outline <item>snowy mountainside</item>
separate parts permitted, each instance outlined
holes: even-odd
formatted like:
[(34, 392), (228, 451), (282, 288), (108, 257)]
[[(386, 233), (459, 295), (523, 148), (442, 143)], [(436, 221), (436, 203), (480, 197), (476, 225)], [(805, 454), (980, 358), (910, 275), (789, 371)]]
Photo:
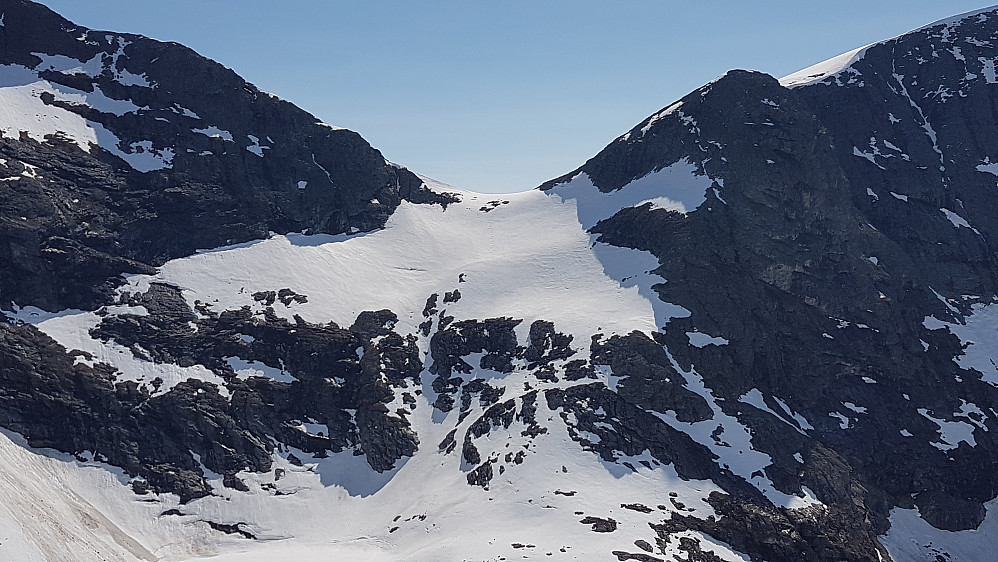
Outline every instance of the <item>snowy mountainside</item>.
[[(633, 543), (656, 544), (656, 533), (649, 526), (671, 511), (712, 513), (706, 497), (727, 488), (760, 500), (765, 495), (799, 510), (818, 503), (811, 495), (779, 492), (765, 477), (752, 477), (762, 494), (730, 474), (690, 437), (609, 393), (610, 361), (624, 344), (614, 338), (636, 339), (662, 370), (671, 369), (664, 352), (644, 333), (654, 332), (656, 311), (648, 296), (653, 262), (637, 251), (595, 244), (579, 225), (576, 207), (534, 190), (501, 199), (448, 189), (462, 200), (446, 208), (403, 203), (381, 232), (349, 236), (282, 236), (167, 262), (155, 276), (132, 276), (119, 293), (122, 304), (99, 312), (69, 311), (54, 316), (25, 307), (10, 315), (34, 326), (77, 355), (77, 364), (114, 364), (119, 385), (131, 379), (149, 402), (175, 400), (198, 375), (217, 386), (234, 419), (249, 396), (257, 394), (266, 401), (286, 400), (295, 417), (266, 432), (283, 441), (267, 466), (248, 471), (224, 467), (212, 450), (187, 455), (208, 486), (152, 495), (162, 515), (153, 529), (138, 533), (150, 553), (166, 556), (191, 526), (197, 548), (246, 548), (240, 541), (207, 541), (204, 526), (230, 526), (258, 540), (288, 539), (247, 556), (316, 550), (424, 560), (527, 554), (574, 559), (607, 553), (612, 542), (624, 552), (644, 552)], [(305, 341), (351, 323), (352, 340), (334, 360), (356, 366), (301, 365)], [(730, 560), (743, 559), (722, 543), (689, 529), (660, 548), (681, 554), (680, 545), (695, 545)], [(640, 415), (645, 426), (599, 455), (600, 434), (615, 439), (620, 420)], [(342, 286), (366, 288), (355, 300), (329, 287), (332, 273), (347, 270), (356, 277)], [(127, 479), (135, 489), (178, 486), (157, 473)], [(594, 333), (610, 339), (599, 366), (586, 359)], [(272, 360), (279, 337), (271, 331), (309, 331), (288, 342), (293, 348)], [(409, 345), (429, 366), (412, 370), (397, 360)], [(180, 306), (163, 306), (173, 294), (198, 314), (167, 320)], [(115, 464), (116, 450), (79, 453)], [(670, 392), (709, 407), (697, 394), (677, 386)], [(269, 301), (266, 289), (281, 286), (290, 299)], [(172, 377), (165, 372), (193, 361), (198, 369)], [(732, 439), (751, 440), (736, 420), (731, 420)], [(391, 314), (360, 312), (371, 303), (391, 307)], [(333, 361), (332, 341), (324, 341), (322, 361)], [(403, 243), (418, 234), (423, 243), (418, 252)], [(592, 525), (613, 527), (609, 543)], [(338, 513), (352, 512), (355, 525), (344, 526)], [(323, 399), (308, 399), (295, 389), (327, 394)], [(308, 522), (295, 515), (301, 509), (317, 514)], [(116, 501), (137, 501), (122, 489)], [(664, 503), (646, 507), (649, 496)], [(516, 317), (493, 317), (499, 310)]]
[(992, 232), (995, 86), (990, 78), (998, 11), (986, 10), (930, 25), (779, 80), (758, 72), (731, 71), (646, 119), (573, 172), (528, 192), (497, 196), (461, 191), (391, 165), (355, 133), (334, 129), (177, 45), (78, 28), (35, 3), (1, 0), (3, 57), (0, 121), (4, 197), (0, 341), (0, 558), (24, 560), (267, 560), (299, 556), (380, 560), (975, 560), (993, 550), (997, 411), (993, 302), (998, 302)]
[(391, 164), (356, 133), (323, 124), (310, 114), (245, 82), (232, 71), (177, 44), (160, 42), (139, 36), (91, 30), (72, 24), (35, 2), (11, 0), (0, 3), (0, 165), (4, 196), (0, 202), (4, 213), (2, 259), (9, 264), (0, 281), (0, 300), (53, 308), (98, 306), (119, 282), (119, 272), (143, 273), (167, 260), (203, 249), (261, 238), (272, 232), (351, 232), (379, 228), (402, 199), (422, 201), (428, 196), (415, 174)]

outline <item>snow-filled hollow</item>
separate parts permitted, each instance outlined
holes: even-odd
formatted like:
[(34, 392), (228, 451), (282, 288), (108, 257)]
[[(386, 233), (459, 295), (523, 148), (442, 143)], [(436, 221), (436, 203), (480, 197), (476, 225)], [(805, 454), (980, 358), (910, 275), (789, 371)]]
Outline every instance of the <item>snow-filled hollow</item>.
[[(461, 202), (446, 207), (402, 203), (383, 229), (365, 234), (331, 236), (290, 234), (166, 262), (156, 275), (130, 277), (125, 292), (144, 292), (152, 282), (164, 282), (182, 288), (187, 299), (210, 303), (218, 311), (258, 305), (251, 297), (254, 292), (287, 288), (308, 297), (308, 303), (274, 309), (290, 318), (296, 313), (309, 322), (350, 325), (361, 311), (387, 308), (399, 315), (399, 331), (416, 333), (427, 297), (460, 288), (461, 301), (446, 305), (447, 313), (460, 319), (505, 316), (524, 319), (525, 326), (536, 319), (552, 320), (559, 331), (573, 333), (578, 341), (587, 341), (594, 332), (608, 334), (658, 330), (652, 292), (616, 277), (643, 274), (657, 266), (657, 260), (636, 255), (646, 253), (597, 245), (579, 223), (576, 200), (562, 201), (538, 190), (504, 196), (510, 203), (486, 213), (479, 210), (492, 196), (460, 191)], [(649, 275), (648, 286), (662, 279)]]

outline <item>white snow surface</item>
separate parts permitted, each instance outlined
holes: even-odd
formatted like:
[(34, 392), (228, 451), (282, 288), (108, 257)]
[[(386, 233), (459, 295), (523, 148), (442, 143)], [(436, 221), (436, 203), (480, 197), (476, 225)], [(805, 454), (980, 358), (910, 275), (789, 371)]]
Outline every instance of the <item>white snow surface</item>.
[(624, 208), (635, 207), (650, 203), (652, 207), (670, 210), (685, 214), (695, 210), (706, 201), (706, 190), (712, 186), (714, 180), (699, 172), (694, 164), (685, 159), (632, 181), (620, 189), (606, 193), (600, 191), (583, 171), (567, 182), (554, 186), (549, 192), (566, 201), (575, 200), (579, 219), (585, 229), (589, 229), (601, 220), (611, 217)]
[(711, 336), (702, 332), (686, 332), (691, 344), (695, 347), (702, 348), (708, 345), (726, 345), (730, 341), (722, 337)]
[[(715, 461), (722, 468), (726, 468), (760, 490), (774, 505), (791, 509), (820, 508), (824, 505), (805, 487), (798, 495), (788, 494), (777, 489), (773, 483), (765, 474), (765, 468), (772, 464), (772, 456), (752, 448), (752, 431), (735, 417), (727, 414), (722, 410), (712, 390), (705, 386), (702, 376), (692, 367), (688, 372), (672, 359), (674, 368), (686, 379), (685, 388), (703, 397), (713, 412), (712, 418), (696, 422), (682, 422), (672, 410), (664, 413), (651, 412), (672, 427), (687, 434), (696, 441), (705, 446), (718, 457)], [(749, 404), (762, 401), (762, 395), (751, 392), (742, 397)]]
[(841, 73), (863, 57), (867, 49), (876, 43), (852, 50), (783, 77), (779, 79), (780, 85), (790, 88), (804, 86)]
[[(0, 436), (0, 479), (29, 474), (37, 490), (70, 490), (111, 519), (90, 524), (68, 514), (77, 499), (70, 492), (17, 500), (60, 515), (41, 519), (32, 511), (0, 506), (0, 559), (13, 550), (24, 561), (49, 556), (41, 539), (74, 524), (81, 542), (99, 547), (105, 560), (190, 559), (245, 562), (310, 556), (324, 559), (429, 561), (460, 559), (608, 559), (612, 548), (634, 551), (634, 540), (656, 541), (648, 524), (668, 519), (671, 507), (646, 513), (620, 508), (620, 503), (645, 503), (677, 492), (677, 499), (702, 518), (714, 513), (704, 499), (717, 488), (712, 482), (684, 480), (648, 453), (607, 463), (573, 439), (560, 411), (550, 411), (544, 398), (537, 399), (537, 418), (549, 431), (527, 443), (516, 423), (507, 430), (500, 428), (474, 441), (485, 459), (508, 443), (529, 453), (522, 465), (511, 464), (484, 489), (468, 485), (460, 454), (440, 454), (435, 447), (455, 425), (459, 412), (442, 413), (432, 407), (431, 375), (424, 373), (423, 395), (409, 418), (421, 442), (418, 453), (379, 475), (349, 449), (320, 460), (298, 451), (306, 466), (297, 467), (275, 452), (273, 470), (267, 474), (241, 473), (251, 492), (236, 492), (212, 480), (215, 495), (180, 506), (175, 496), (134, 496), (126, 485), (127, 478), (103, 466), (28, 448), (16, 435)], [(461, 300), (441, 306), (457, 320), (507, 316), (524, 319), (515, 331), (523, 343), (533, 319), (553, 320), (558, 331), (574, 335), (573, 347), (586, 351), (592, 334), (609, 335), (662, 329), (671, 318), (689, 316), (689, 310), (660, 300), (650, 286), (666, 281), (651, 272), (659, 263), (650, 253), (596, 243), (584, 225), (657, 194), (646, 188), (604, 204), (585, 190), (503, 194), (508, 203), (485, 213), (479, 209), (495, 196), (462, 191), (426, 180), (434, 189), (458, 194), (462, 200), (447, 207), (402, 203), (382, 230), (350, 235), (285, 235), (203, 252), (164, 264), (155, 275), (129, 276), (121, 294), (146, 291), (154, 281), (177, 285), (191, 304), (197, 299), (217, 312), (248, 306), (261, 310), (252, 293), (287, 288), (308, 297), (307, 303), (276, 304), (274, 311), (290, 320), (296, 314), (310, 322), (350, 326), (361, 311), (389, 308), (399, 316), (396, 332), (416, 335), (428, 295), (460, 288)], [(17, 308), (5, 315), (36, 326), (76, 354), (78, 362), (111, 364), (119, 370), (118, 378), (146, 384), (157, 376), (165, 380), (159, 393), (190, 377), (221, 385), (222, 380), (205, 367), (156, 364), (141, 357), (142, 350), (93, 340), (88, 332), (100, 319), (94, 312), (71, 310), (51, 313), (31, 308)], [(718, 463), (750, 481), (779, 506), (822, 509), (808, 489), (796, 495), (779, 492), (762, 472), (772, 459), (752, 448), (750, 431), (735, 418), (724, 414), (696, 371), (682, 372), (689, 388), (707, 398), (716, 418), (695, 424), (681, 423), (670, 412), (659, 417), (692, 436), (720, 456)], [(504, 374), (481, 369), (475, 357), (468, 357), (476, 376), (507, 389), (503, 399), (519, 399), (528, 380), (539, 388), (564, 388), (580, 382), (538, 382), (525, 370)], [(225, 357), (240, 378), (256, 376), (293, 380), (280, 366)], [(692, 166), (683, 162), (662, 174), (676, 182), (698, 183), (701, 193), (710, 186), (709, 178), (692, 175)], [(593, 532), (574, 512), (616, 519), (619, 530), (609, 535)], [(253, 541), (212, 531), (203, 520), (241, 525), (259, 538)], [(690, 533), (724, 560), (748, 559), (710, 537)], [(109, 315), (148, 313), (143, 308), (122, 305), (106, 309)], [(303, 432), (328, 431), (313, 420), (303, 419)], [(484, 411), (477, 401), (474, 405), (463, 429)], [(709, 436), (718, 425), (723, 426), (723, 446)], [(186, 515), (156, 517), (174, 507)], [(425, 355), (429, 340), (421, 336), (417, 344)], [(704, 335), (715, 346), (725, 340)], [(572, 489), (575, 496), (554, 494)]]
[(929, 443), (940, 450), (945, 451), (951, 450), (957, 448), (961, 442), (965, 442), (972, 447), (976, 446), (976, 441), (973, 434), (975, 428), (972, 424), (960, 421), (954, 422), (934, 417), (927, 408), (918, 408), (917, 412), (924, 417), (935, 423), (939, 427), (938, 432), (941, 440)]
[(981, 372), (982, 380), (994, 386), (998, 386), (998, 368), (995, 363), (998, 359), (998, 337), (998, 303), (974, 303), (971, 308), (973, 313), (963, 319), (963, 323), (955, 323), (945, 322), (931, 316), (925, 318), (923, 323), (929, 330), (946, 328), (960, 339), (964, 353), (954, 360), (961, 367)]
[(930, 29), (939, 26), (943, 26), (950, 27), (956, 24), (962, 23), (963, 21), (985, 13), (998, 11), (998, 7), (994, 6), (970, 11), (936, 21), (915, 29), (914, 31), (920, 31)]
[(976, 166), (976, 170), (983, 173), (989, 173), (998, 176), (998, 163), (991, 163), (986, 160), (985, 163)]
[(0, 132), (4, 137), (19, 138), (21, 132), (26, 133), (30, 138), (43, 143), (49, 135), (61, 135), (79, 145), (82, 150), (89, 152), (91, 143), (98, 144), (97, 135), (84, 118), (61, 107), (45, 104), (40, 97), (47, 93), (59, 97), (59, 93), (49, 81), (41, 80), (35, 72), (19, 65), (0, 65)]
[[(205, 367), (200, 365), (185, 367), (168, 363), (155, 363), (139, 357), (130, 349), (111, 341), (106, 343), (92, 338), (88, 332), (100, 322), (100, 317), (93, 312), (69, 310), (51, 314), (34, 307), (24, 307), (12, 312), (3, 312), (6, 316), (35, 326), (72, 352), (79, 350), (76, 361), (89, 364), (102, 363), (112, 365), (118, 369), (116, 381), (132, 380), (146, 386), (158, 377), (164, 382), (155, 394), (163, 393), (179, 383), (193, 378), (216, 384), (223, 395), (228, 395), (223, 380)], [(148, 314), (143, 307), (108, 307), (108, 314), (122, 314), (143, 315)]]
[(994, 554), (998, 549), (998, 499), (986, 503), (985, 507), (987, 511), (985, 519), (977, 529), (956, 532), (937, 529), (921, 518), (917, 509), (906, 509), (896, 508), (891, 511), (890, 520), (891, 527), (887, 533), (879, 538), (895, 562), (911, 562), (936, 559), (944, 553), (949, 554), (943, 559), (957, 561), (981, 561), (994, 559)]
[[(763, 394), (756, 388), (754, 388), (740, 397), (739, 401), (752, 406), (762, 411), (769, 413), (778, 419), (786, 423), (799, 433), (806, 435), (804, 431), (788, 421), (786, 417), (777, 413), (766, 404)], [(785, 405), (781, 400), (780, 405), (786, 410)]]
[[(590, 560), (610, 559), (611, 548), (631, 550), (634, 540), (655, 541), (649, 525), (667, 518), (674, 507), (645, 513), (620, 508), (620, 502), (647, 503), (647, 497), (668, 497), (669, 492), (701, 518), (715, 514), (705, 498), (718, 488), (711, 482), (679, 479), (671, 465), (662, 465), (646, 454), (622, 459), (633, 463), (634, 471), (581, 450), (563, 424), (551, 424), (549, 433), (537, 437), (524, 465), (512, 465), (486, 489), (467, 485), (459, 455), (440, 455), (432, 445), (383, 475), (371, 471), (362, 458), (345, 451), (320, 460), (292, 450), (306, 462), (299, 468), (275, 454), (273, 471), (263, 474), (240, 473), (251, 491), (239, 492), (223, 487), (219, 476), (209, 474), (215, 495), (180, 505), (174, 496), (132, 496), (121, 473), (50, 451), (31, 450), (17, 435), (0, 431), (0, 488), (6, 500), (0, 507), (0, 533), (7, 537), (0, 545), (0, 557), (12, 554), (18, 560), (80, 561), (207, 560), (218, 562), (256, 562), (313, 557), (324, 560), (388, 561), (491, 560), (497, 559)], [(412, 417), (415, 429), (432, 443), (441, 439), (448, 426), (429, 420), (430, 405), (421, 401)], [(576, 513), (614, 518), (619, 526), (611, 536), (592, 532)], [(731, 562), (749, 560), (720, 542), (700, 534), (686, 534), (701, 539), (702, 547)], [(257, 541), (228, 537), (210, 530), (204, 520), (237, 525), (257, 535)], [(554, 420), (558, 415), (541, 400), (536, 413), (541, 420)], [(49, 538), (53, 528), (61, 534), (60, 548), (53, 548)], [(178, 509), (183, 515), (157, 516), (168, 509)], [(263, 485), (276, 487), (283, 495), (277, 496)], [(572, 490), (572, 497), (554, 493)], [(515, 549), (513, 542), (531, 546)], [(511, 435), (523, 428), (513, 425)]]
[[(652, 294), (636, 284), (620, 282), (625, 277), (646, 276), (648, 286), (661, 278), (646, 275), (658, 262), (650, 254), (591, 243), (590, 235), (580, 227), (574, 200), (564, 203), (539, 191), (503, 195), (510, 203), (483, 214), (479, 209), (491, 196), (460, 191), (462, 202), (449, 205), (446, 211), (437, 206), (402, 203), (382, 230), (357, 235), (287, 235), (205, 252), (166, 263), (156, 275), (130, 277), (125, 292), (144, 292), (152, 282), (164, 282), (183, 288), (188, 301), (202, 300), (218, 311), (260, 306), (250, 295), (258, 291), (289, 288), (308, 297), (308, 303), (274, 309), (290, 319), (297, 313), (309, 322), (351, 325), (361, 311), (387, 308), (399, 315), (399, 333), (416, 333), (428, 295), (461, 288), (461, 301), (446, 305), (447, 313), (458, 318), (486, 318), (505, 315), (524, 319), (524, 329), (535, 319), (553, 320), (558, 330), (576, 335), (576, 341), (587, 341), (594, 332), (609, 334), (657, 330)], [(457, 283), (462, 273), (466, 282)]]
[(44, 55), (42, 63), (34, 70), (18, 65), (0, 65), (0, 135), (18, 139), (22, 133), (39, 142), (45, 142), (47, 136), (59, 136), (78, 145), (84, 152), (90, 152), (92, 145), (98, 145), (126, 161), (132, 167), (141, 173), (170, 167), (175, 153), (173, 147), (155, 148), (149, 140), (134, 142), (123, 148), (118, 137), (102, 125), (61, 107), (44, 103), (41, 96), (48, 93), (57, 100), (90, 107), (100, 112), (119, 116), (143, 110), (130, 100), (120, 100), (108, 97), (97, 85), (91, 93), (50, 82), (39, 77), (38, 71), (48, 69), (70, 74), (86, 74), (90, 76), (101, 73), (103, 66), (97, 67), (101, 54), (85, 63), (62, 56)]
[(963, 227), (971, 229), (977, 232), (977, 230), (970, 225), (963, 217), (952, 211), (948, 209), (944, 208), (940, 208), (940, 210), (953, 225), (958, 228)]
[[(0, 428), (0, 533), (0, 560), (23, 562), (75, 562), (150, 561), (181, 552), (199, 554), (209, 552), (207, 529), (182, 524), (180, 520), (156, 517), (162, 511), (180, 503), (169, 496), (155, 497), (156, 502), (142, 502), (125, 486), (129, 479), (119, 471), (98, 462), (84, 462), (51, 450), (30, 450), (19, 435)], [(178, 537), (189, 532), (190, 543), (171, 545), (169, 536)]]
[(292, 382), (297, 379), (282, 369), (269, 366), (259, 361), (247, 361), (237, 357), (223, 357), (223, 360), (235, 371), (238, 378), (244, 379), (250, 377), (262, 377), (281, 382)]
[(207, 127), (199, 129), (192, 129), (192, 132), (202, 134), (211, 138), (220, 138), (226, 141), (233, 142), (234, 140), (231, 132), (222, 129), (216, 126), (212, 125)]

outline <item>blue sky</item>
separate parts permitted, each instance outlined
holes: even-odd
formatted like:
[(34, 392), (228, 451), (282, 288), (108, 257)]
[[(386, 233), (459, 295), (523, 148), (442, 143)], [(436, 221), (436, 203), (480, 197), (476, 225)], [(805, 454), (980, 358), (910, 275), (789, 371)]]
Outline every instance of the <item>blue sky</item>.
[(852, 49), (949, 16), (987, 6), (979, 2), (958, 0), (729, 1), (567, 0), (441, 1), (229, 0), (42, 0), (46, 5), (79, 24), (180, 42), (230, 67), (257, 86), (292, 101), (327, 122), (358, 131), (389, 158), (417, 172), (463, 188), (489, 192), (525, 190), (574, 169), (637, 122), (733, 67), (760, 70), (778, 77)]

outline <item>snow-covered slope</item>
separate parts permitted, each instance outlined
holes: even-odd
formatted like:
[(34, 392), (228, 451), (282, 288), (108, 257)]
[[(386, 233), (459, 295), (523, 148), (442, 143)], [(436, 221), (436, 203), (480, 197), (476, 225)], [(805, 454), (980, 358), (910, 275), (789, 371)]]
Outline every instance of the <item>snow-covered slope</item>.
[(855, 51), (779, 80), (760, 73), (733, 70), (641, 122), (579, 168), (532, 191), (500, 196), (464, 192), (394, 166), (355, 133), (328, 126), (180, 46), (77, 27), (30, 1), (0, 0), (0, 205), (0, 259), (0, 400), (0, 560), (269, 560), (302, 557), (367, 560), (863, 560), (976, 559), (994, 544), (998, 408), (992, 310), (998, 299), (998, 204), (995, 199), (998, 10), (978, 11)]
[[(231, 491), (215, 481), (215, 495), (181, 505), (167, 496), (156, 496), (156, 511), (178, 510), (184, 515), (139, 518), (122, 527), (156, 555), (180, 560), (210, 547), (187, 536), (204, 537), (206, 521), (237, 526), (263, 542), (249, 547), (242, 537), (216, 543), (223, 560), (260, 560), (306, 553), (376, 559), (438, 560), (522, 555), (572, 560), (607, 556), (612, 548), (634, 551), (634, 540), (656, 541), (649, 526), (674, 511), (713, 514), (704, 498), (720, 488), (708, 480), (684, 480), (648, 452), (607, 462), (572, 438), (563, 415), (539, 400), (535, 416), (545, 433), (525, 440), (518, 423), (478, 444), (497, 453), (527, 451), (523, 464), (512, 464), (485, 489), (469, 486), (462, 457), (427, 446), (386, 473), (378, 474), (350, 450), (307, 461), (299, 468), (277, 454), (270, 472), (241, 474), (250, 492)], [(532, 191), (496, 198), (430, 184), (461, 199), (445, 208), (403, 203), (381, 231), (354, 235), (288, 235), (206, 252), (165, 263), (155, 275), (130, 277), (120, 292), (125, 297), (147, 290), (152, 282), (178, 286), (190, 304), (206, 303), (212, 311), (265, 308), (252, 294), (284, 287), (309, 298), (274, 310), (292, 320), (296, 315), (311, 323), (348, 325), (361, 311), (389, 308), (398, 315), (397, 333), (418, 336), (428, 295), (458, 289), (461, 299), (443, 306), (456, 321), (507, 316), (524, 320), (515, 334), (526, 345), (529, 325), (536, 320), (550, 320), (584, 352), (593, 334), (609, 337), (637, 330), (648, 333), (689, 312), (655, 298), (650, 286), (663, 280), (649, 273), (658, 263), (649, 253), (597, 243), (580, 222), (596, 201)], [(126, 347), (94, 338), (88, 333), (101, 319), (90, 312), (68, 311), (52, 315), (26, 307), (9, 316), (33, 324), (67, 348), (81, 350), (122, 370), (117, 380), (132, 379), (147, 385), (156, 375), (167, 381), (155, 391), (162, 393), (184, 378), (197, 377), (221, 385), (222, 379), (201, 365), (166, 374), (170, 366), (143, 361)], [(467, 422), (456, 421), (460, 412), (433, 409), (430, 373), (424, 371), (424, 398), (417, 401), (410, 418), (421, 443), (435, 444), (484, 413), (485, 406), (473, 407)], [(535, 389), (565, 389), (594, 381), (539, 382), (523, 363), (511, 374), (476, 368), (466, 379), (482, 378), (501, 389), (503, 398), (520, 400)], [(588, 515), (617, 521), (611, 541), (581, 522)], [(746, 559), (700, 533), (687, 532), (727, 561)], [(141, 502), (119, 482), (113, 512)], [(780, 501), (803, 507), (817, 502), (776, 493), (764, 479), (756, 483)], [(621, 508), (621, 504), (643, 504), (649, 497), (672, 498), (672, 502), (645, 510)], [(106, 315), (149, 313), (137, 307), (106, 308)], [(670, 179), (681, 187), (696, 180), (690, 169)], [(421, 354), (429, 353), (429, 338), (419, 337)], [(614, 215), (621, 206), (611, 201), (603, 214)], [(48, 528), (18, 519), (30, 531)], [(184, 553), (176, 546), (190, 541), (192, 551)], [(657, 192), (669, 196), (669, 180)], [(631, 198), (642, 204), (644, 190)], [(733, 419), (731, 431), (743, 431)], [(605, 374), (595, 380), (612, 384)]]
[[(197, 299), (219, 310), (261, 306), (251, 295), (280, 286), (308, 296), (308, 301), (277, 309), (290, 320), (296, 313), (309, 322), (348, 325), (364, 310), (390, 309), (399, 316), (399, 333), (416, 333), (428, 295), (459, 289), (461, 300), (447, 306), (448, 313), (462, 320), (506, 315), (524, 319), (523, 332), (534, 319), (554, 320), (561, 330), (583, 339), (600, 330), (607, 334), (656, 329), (652, 302), (646, 294), (652, 279), (646, 274), (657, 265), (651, 255), (592, 242), (589, 234), (580, 227), (575, 204), (564, 204), (538, 191), (492, 196), (446, 188), (446, 192), (458, 195), (461, 202), (442, 207), (402, 203), (381, 231), (341, 236), (288, 234), (227, 249), (216, 249), (165, 264), (156, 275), (131, 277), (122, 292), (143, 291), (150, 283), (161, 282), (181, 287), (191, 305)], [(624, 288), (619, 281), (625, 277), (634, 279)], [(644, 278), (643, 288), (634, 275)], [(607, 265), (599, 258), (608, 255)]]

